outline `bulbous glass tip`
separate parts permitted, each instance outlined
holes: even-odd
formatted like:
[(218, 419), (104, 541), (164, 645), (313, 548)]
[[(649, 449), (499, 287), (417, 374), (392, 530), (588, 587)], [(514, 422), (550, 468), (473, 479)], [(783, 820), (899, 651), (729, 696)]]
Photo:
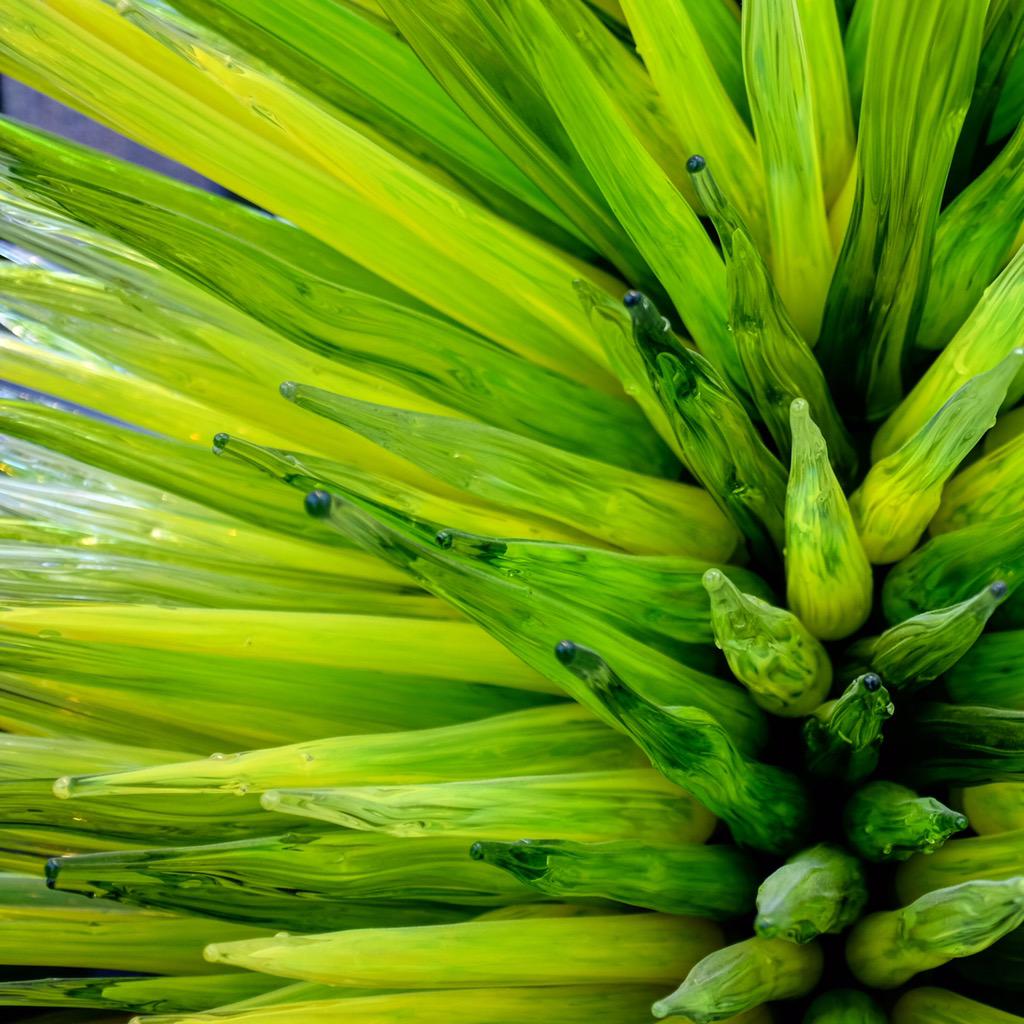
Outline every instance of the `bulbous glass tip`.
[(441, 529), (435, 536), (435, 542), (441, 549), (449, 549), (453, 546), (454, 538), (453, 532), (447, 529)]
[(62, 858), (58, 857), (51, 857), (47, 859), (44, 870), (46, 887), (53, 890), (56, 886), (57, 879), (60, 871)]
[(702, 583), (704, 587), (709, 593), (719, 590), (725, 584), (726, 579), (723, 573), (718, 569), (709, 569), (702, 575)]
[(477, 861), (483, 860), (485, 855), (484, 847), (481, 842), (476, 842), (471, 845), (469, 852), (470, 858)]
[(703, 171), (706, 167), (706, 160), (702, 155), (694, 154), (689, 157), (686, 164), (686, 168), (689, 173), (694, 174)]
[(567, 640), (561, 640), (555, 647), (554, 652), (557, 659), (563, 664), (567, 665), (571, 664), (577, 654), (578, 648), (574, 642)]
[(219, 454), (227, 447), (230, 442), (230, 434), (223, 432), (219, 432), (212, 438), (213, 451), (215, 454)]
[(1007, 593), (1007, 585), (1004, 581), (1000, 580), (991, 584), (989, 591), (992, 596), (998, 599), (1003, 598)]
[(623, 305), (627, 308), (632, 308), (640, 304), (643, 297), (642, 293), (636, 290), (631, 289), (624, 294), (623, 301)]
[(305, 498), (304, 503), (306, 513), (315, 518), (324, 518), (329, 514), (331, 507), (331, 495), (325, 490), (319, 489), (308, 493)]
[(284, 381), (279, 386), (279, 392), (285, 399), (292, 399), (294, 396), (298, 386), (295, 381)]
[(865, 689), (870, 692), (876, 692), (881, 688), (882, 682), (881, 678), (876, 673), (867, 673), (862, 678), (862, 682)]

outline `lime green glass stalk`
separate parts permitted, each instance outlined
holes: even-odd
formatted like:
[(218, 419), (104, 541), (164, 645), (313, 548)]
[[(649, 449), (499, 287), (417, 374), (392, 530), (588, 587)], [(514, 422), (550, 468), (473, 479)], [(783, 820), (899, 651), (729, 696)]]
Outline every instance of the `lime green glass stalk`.
[(632, 737), (664, 776), (688, 790), (728, 824), (737, 842), (772, 852), (783, 852), (797, 846), (808, 826), (809, 803), (798, 778), (776, 767), (751, 760), (738, 751), (728, 733), (706, 713), (692, 707), (659, 708), (627, 686), (597, 654), (570, 641), (561, 641), (556, 648), (556, 658), (584, 683)]
[(1016, 678), (1016, 668), (1024, 651), (1024, 630), (1009, 630), (984, 634), (978, 641), (946, 675), (946, 691), (952, 701), (959, 704), (991, 706), (1024, 711), (1024, 696)]
[(874, 563), (898, 562), (912, 551), (941, 504), (943, 487), (960, 463), (995, 422), (997, 413), (1022, 365), (1024, 350), (1018, 348), (993, 368), (970, 379), (911, 437), (897, 450), (874, 464), (850, 501), (850, 508), (869, 559)]
[(665, 841), (703, 842), (714, 828), (712, 815), (686, 793), (650, 769), (525, 776), (406, 786), (267, 790), (260, 800), (266, 810), (323, 821), (347, 828), (382, 832), (397, 836), (469, 836), (476, 838), (516, 839), (530, 834), (582, 841), (604, 841), (640, 835)]
[(894, 1024), (932, 1024), (939, 1019), (945, 1024), (1020, 1024), (1021, 1017), (984, 1004), (949, 990), (930, 987), (920, 987), (905, 993), (893, 1008), (891, 1020)]
[(966, 828), (969, 822), (966, 816), (952, 810), (933, 797), (923, 797), (906, 787), (889, 781), (875, 780), (858, 789), (848, 801), (844, 811), (844, 828), (848, 841), (861, 856), (870, 861), (906, 860), (917, 853), (931, 854), (940, 848), (951, 835)]
[(442, 1019), (450, 1024), (521, 1024), (525, 1020), (543, 1020), (558, 1024), (591, 1024), (596, 1018), (611, 1024), (634, 1024), (638, 1014), (644, 1014), (651, 999), (651, 985), (596, 984), (583, 986), (557, 985), (542, 987), (452, 989), (366, 994), (357, 990), (337, 989), (313, 993), (304, 1000), (281, 1005), (219, 1010), (214, 1013), (149, 1017), (146, 1024), (332, 1024), (342, 1018), (350, 1024), (378, 1024), (382, 1021), (400, 1019), (411, 1024), (427, 1024)]
[(842, 932), (859, 917), (868, 899), (868, 888), (864, 871), (857, 858), (835, 845), (820, 843), (789, 858), (784, 865), (765, 878), (757, 892), (757, 916), (754, 923), (755, 932), (763, 939), (781, 938), (791, 942), (808, 943), (819, 935)]
[(980, 54), (985, 11), (984, 5), (927, 0), (913, 5), (876, 3), (872, 12), (858, 134), (859, 178), (852, 216), (828, 296), (818, 352), (830, 380), (850, 380), (840, 403), (875, 421), (887, 415), (902, 397), (905, 364), (915, 337), (928, 282), (934, 233), (946, 176), (970, 97)]
[(829, 449), (820, 429), (811, 418), (808, 403), (799, 398), (790, 405), (792, 448), (785, 512), (785, 561), (788, 604), (811, 634), (826, 640), (840, 639), (858, 630), (870, 613), (873, 597), (873, 581), (871, 569), (843, 491), (829, 462)]
[(942, 965), (955, 958), (969, 956), (988, 948), (1001, 937), (1024, 923), (1024, 877), (1018, 876), (1004, 881), (973, 881), (930, 892), (901, 909), (874, 913), (863, 919), (852, 931), (847, 942), (847, 960), (855, 976), (864, 984), (883, 989), (895, 988), (919, 973)]
[(258, 970), (277, 975), (342, 985), (373, 987), (383, 985), (406, 989), (509, 986), (638, 984), (667, 981), (721, 944), (718, 926), (698, 919), (646, 913), (642, 914), (476, 922), (436, 927), (369, 929), (304, 936), (265, 937), (241, 942), (218, 942), (207, 947), (205, 956), (213, 963)]
[(827, 652), (794, 614), (739, 590), (722, 571), (710, 568), (703, 576), (704, 585), (710, 599), (711, 619), (716, 645), (721, 648), (736, 678), (748, 688), (755, 702), (766, 711), (787, 717), (801, 717), (813, 711), (826, 698), (832, 682), (832, 667)]
[(813, 989), (822, 972), (823, 956), (820, 947), (812, 943), (802, 945), (779, 939), (766, 939), (755, 937), (718, 950), (696, 964), (676, 991), (653, 1005), (652, 1012), (657, 1019), (681, 1015), (694, 1024), (713, 1024), (767, 1002), (795, 998), (806, 994)]
[(1018, 434), (984, 453), (948, 482), (943, 492), (941, 503), (929, 527), (932, 535), (948, 532), (978, 523), (994, 521), (1024, 500), (1024, 470), (1020, 469), (1024, 461), (1024, 434)]
[(1018, 830), (953, 840), (929, 856), (916, 855), (901, 867), (896, 877), (897, 892), (901, 901), (908, 902), (934, 890), (976, 880), (1005, 880), (1020, 874), (1020, 845), (1024, 837), (1024, 832)]
[(483, 424), (363, 403), (310, 386), (284, 384), (282, 394), (300, 406), (344, 425), (394, 453), (407, 458), (455, 488), (466, 491), (476, 499), (558, 520), (574, 529), (637, 553), (669, 553), (697, 555), (714, 549), (727, 559), (735, 544), (733, 531), (705, 493), (693, 487), (629, 472), (592, 459), (586, 459)]
[[(986, 290), (969, 316), (946, 347), (942, 350), (895, 410), (879, 428), (872, 443), (872, 456), (877, 461), (895, 452), (924, 426), (960, 388), (973, 378), (994, 368), (1019, 347), (1020, 336), (1016, 326), (1015, 313), (1024, 294), (1024, 249), (1020, 249)], [(1021, 396), (1024, 382), (1014, 381), (1007, 397), (1011, 404)]]
[(982, 836), (1024, 829), (1024, 782), (998, 782), (967, 787), (960, 792), (960, 800), (974, 830)]
[(891, 627), (879, 636), (860, 640), (849, 650), (849, 656), (858, 664), (866, 666), (880, 674), (892, 690), (914, 691), (953, 668), (979, 638), (989, 619), (1006, 597), (1007, 587), (1002, 581), (996, 581), (975, 595), (955, 605), (922, 613)]
[(589, 844), (560, 840), (529, 839), (510, 842), (483, 841), (473, 844), (470, 856), (503, 870), (544, 895), (557, 898), (611, 900), (673, 914), (722, 919), (738, 916), (752, 909), (757, 875), (752, 860), (735, 848), (722, 845), (689, 845), (656, 843), (643, 840), (623, 840)]
[(75, 775), (66, 780), (63, 789), (69, 797), (147, 793), (257, 793), (273, 788), (434, 783), (466, 779), (620, 768), (643, 763), (642, 755), (627, 738), (605, 726), (585, 709), (571, 702), (438, 728), (323, 739), (281, 747), (230, 754), (219, 753), (209, 758), (103, 774)]
[[(751, 113), (764, 173), (768, 228), (774, 281), (785, 306), (804, 339), (811, 343), (817, 340), (833, 267), (833, 254), (829, 234), (816, 120), (811, 65), (811, 39), (806, 38), (801, 6), (788, 0), (753, 0), (743, 6), (743, 40), (744, 68)], [(754, 247), (747, 247), (748, 257), (757, 255)], [(837, 126), (842, 140), (843, 121)]]

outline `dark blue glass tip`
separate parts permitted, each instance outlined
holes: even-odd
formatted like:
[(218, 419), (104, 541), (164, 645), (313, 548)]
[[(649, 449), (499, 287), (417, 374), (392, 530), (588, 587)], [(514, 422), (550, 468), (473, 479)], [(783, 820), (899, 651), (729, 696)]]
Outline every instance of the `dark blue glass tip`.
[(876, 692), (881, 688), (882, 682), (880, 677), (876, 674), (872, 673), (868, 673), (862, 678), (864, 688), (870, 692)]
[(706, 168), (706, 161), (704, 157), (698, 154), (694, 154), (687, 159), (686, 167), (687, 171), (692, 174), (701, 172)]
[(469, 854), (471, 859), (476, 860), (482, 860), (484, 856), (484, 851), (482, 843), (478, 842), (474, 842), (470, 848)]
[(554, 650), (556, 658), (562, 663), (568, 665), (573, 661), (577, 652), (577, 645), (571, 641), (567, 640), (562, 640), (556, 645)]
[(640, 304), (643, 297), (642, 293), (636, 290), (630, 290), (623, 296), (623, 303), (626, 308), (632, 308)]
[(330, 512), (332, 499), (330, 493), (324, 490), (319, 489), (308, 493), (305, 498), (304, 503), (306, 512), (311, 516), (317, 518), (325, 518)]
[(55, 888), (61, 865), (61, 857), (50, 857), (46, 862), (44, 870), (45, 880), (47, 888), (51, 889)]
[(993, 583), (989, 589), (992, 596), (997, 598), (1001, 598), (1005, 596), (1007, 592), (1007, 584), (1001, 580)]

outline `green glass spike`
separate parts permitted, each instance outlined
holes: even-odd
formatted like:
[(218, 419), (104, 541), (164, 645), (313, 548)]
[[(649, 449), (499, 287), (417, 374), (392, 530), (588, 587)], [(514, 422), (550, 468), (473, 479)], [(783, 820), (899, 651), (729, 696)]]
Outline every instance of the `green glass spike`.
[(359, 546), (408, 571), (421, 585), (452, 603), (535, 669), (611, 724), (616, 720), (591, 691), (551, 655), (551, 649), (563, 636), (577, 636), (580, 642), (613, 652), (622, 673), (643, 695), (661, 705), (686, 704), (701, 708), (726, 723), (729, 736), (743, 753), (757, 749), (766, 735), (763, 715), (746, 693), (728, 681), (697, 671), (626, 634), (597, 609), (574, 605), (563, 593), (523, 584), (517, 576), (500, 572), (479, 558), (467, 556), (453, 534), (387, 506), (368, 502), (348, 493), (345, 497), (318, 490), (307, 496), (307, 508)]
[(954, 703), (969, 705), (985, 705), (1024, 712), (1024, 695), (1017, 676), (1017, 667), (1024, 656), (1024, 630), (1014, 629), (1003, 631), (985, 633), (947, 673), (944, 681), (947, 694)]
[(996, 581), (975, 595), (955, 605), (919, 614), (887, 630), (879, 636), (858, 641), (851, 649), (850, 655), (857, 663), (867, 666), (881, 675), (891, 689), (912, 691), (935, 679), (953, 667), (978, 639), (988, 620), (1006, 597), (1007, 587), (1002, 581)]
[(717, 646), (721, 648), (736, 678), (749, 689), (756, 703), (768, 712), (788, 717), (801, 717), (813, 711), (827, 696), (832, 680), (832, 667), (827, 652), (795, 615), (739, 590), (723, 572), (711, 568), (703, 576), (711, 607), (711, 621)]
[(229, 793), (241, 795), (277, 788), (434, 783), (467, 779), (634, 767), (642, 765), (643, 757), (626, 737), (602, 724), (586, 709), (574, 703), (561, 703), (444, 727), (336, 737), (269, 748), (105, 773), (72, 775), (63, 781), (62, 792), (71, 798), (138, 794)]
[[(891, 1020), (896, 1024), (932, 1024), (940, 1020), (945, 1024), (1019, 1024), (1024, 1018), (959, 994), (950, 990), (930, 987), (919, 987), (906, 992), (897, 1002), (893, 1008)], [(1015, 977), (1019, 968), (1019, 960), (1010, 960), (1009, 970), (998, 960), (992, 961), (992, 967), (986, 961), (987, 952), (977, 956), (958, 962), (958, 971), (965, 973), (977, 964), (979, 979), (983, 984), (993, 977), (992, 968), (1002, 977)]]
[(697, 192), (711, 216), (721, 240), (726, 261), (730, 303), (730, 326), (754, 402), (783, 457), (789, 454), (791, 442), (790, 404), (803, 397), (827, 438), (830, 455), (841, 478), (853, 475), (857, 460), (848, 435), (833, 402), (825, 377), (807, 342), (793, 324), (765, 264), (743, 222), (719, 188), (711, 172), (701, 158), (692, 158), (688, 165)]
[[(710, 363), (696, 351), (672, 346), (667, 348), (664, 336), (652, 331), (635, 331), (650, 379), (672, 425), (687, 466), (749, 542), (759, 557), (771, 560), (782, 547), (785, 494), (785, 471), (765, 446), (738, 397)], [(653, 319), (639, 293), (630, 307), (635, 319)]]
[(951, 840), (933, 853), (924, 850), (924, 855), (915, 855), (899, 868), (896, 877), (896, 891), (901, 901), (909, 902), (931, 891), (975, 880), (1005, 880), (1020, 874), (1020, 845), (1024, 835), (1021, 829)]
[(748, 759), (739, 752), (727, 732), (704, 712), (692, 707), (658, 707), (627, 686), (597, 654), (570, 641), (561, 641), (556, 649), (557, 659), (579, 678), (636, 742), (664, 776), (683, 787), (728, 824), (737, 842), (776, 853), (791, 849), (800, 842), (809, 824), (807, 795), (797, 778), (778, 768)]
[(624, 470), (473, 421), (421, 413), (355, 400), (307, 385), (288, 384), (284, 395), (300, 407), (335, 421), (413, 463), (441, 481), (484, 502), (556, 520), (569, 528), (637, 553), (698, 554), (712, 549), (728, 557), (735, 543), (734, 532), (705, 493), (695, 487)]
[(679, 1015), (694, 1024), (714, 1024), (767, 1002), (800, 997), (812, 990), (822, 973), (823, 953), (817, 944), (801, 945), (783, 940), (755, 937), (718, 950), (699, 962), (690, 972), (677, 990), (653, 1005), (652, 1012), (657, 1019)]
[(841, 486), (829, 462), (828, 445), (811, 415), (807, 401), (796, 399), (789, 408), (793, 443), (786, 500), (785, 564), (788, 605), (813, 635), (826, 640), (840, 639), (858, 630), (870, 613), (873, 599), (873, 575)]
[(306, 932), (385, 924), (439, 923), (471, 917), (482, 907), (527, 903), (540, 898), (531, 889), (469, 860), (465, 840), (454, 837), (435, 837), (414, 841), (363, 832), (335, 831), (281, 834), (238, 842), (88, 854), (52, 858), (45, 869), (51, 887), (136, 905)]
[(228, 1004), (279, 990), (285, 984), (282, 980), (253, 972), (231, 974), (157, 977), (120, 977), (116, 976), (0, 981), (0, 1006), (72, 1008), (91, 1008), (138, 1014), (207, 1011)]
[(528, 840), (509, 842), (482, 841), (473, 845), (470, 856), (506, 871), (520, 881), (550, 897), (575, 900), (605, 899), (668, 913), (722, 919), (738, 916), (752, 909), (757, 876), (752, 860), (734, 847), (719, 845), (680, 845), (631, 840), (587, 844), (562, 840)]
[(857, 859), (838, 846), (821, 843), (794, 855), (762, 882), (757, 894), (757, 916), (753, 926), (757, 934), (764, 939), (781, 938), (791, 942), (806, 943), (823, 934), (832, 934), (842, 932), (859, 917), (868, 899), (868, 888), (864, 870)]
[(847, 802), (844, 812), (844, 829), (848, 841), (861, 856), (870, 861), (906, 860), (917, 853), (932, 853), (940, 848), (951, 835), (966, 828), (969, 822), (963, 814), (952, 810), (933, 797), (921, 797), (908, 787), (878, 779), (858, 789)]
[(260, 799), (265, 810), (352, 829), (401, 837), (466, 836), (476, 839), (516, 839), (533, 834), (584, 842), (602, 842), (640, 835), (664, 842), (704, 842), (714, 827), (712, 812), (653, 769), (639, 769), (536, 775), (413, 785), (367, 786), (267, 790)]
[(932, 416), (924, 426), (897, 450), (874, 464), (850, 501), (850, 508), (869, 559), (874, 563), (884, 564), (899, 561), (913, 550), (941, 503), (943, 487), (961, 462), (993, 424), (1024, 359), (1024, 349), (1016, 349), (994, 368), (969, 380)]
[(943, 783), (965, 786), (1005, 781), (1018, 783), (1024, 773), (1024, 711), (991, 707), (925, 703), (916, 710), (907, 756), (910, 777), (922, 787)]
[(894, 709), (887, 690), (875, 673), (865, 673), (850, 683), (839, 698), (822, 705), (804, 722), (803, 735), (807, 764), (812, 774), (855, 782), (870, 774), (877, 764), (884, 723), (892, 716)]
[(1015, 511), (1005, 511), (999, 518), (974, 524), (935, 536), (893, 568), (887, 575), (882, 591), (883, 610), (889, 622), (898, 623), (919, 614), (965, 601), (996, 580), (1006, 584), (1006, 599), (1011, 599), (1024, 579), (1024, 516)]
[(922, 971), (938, 967), (955, 958), (970, 956), (983, 950), (1024, 923), (1024, 875), (1002, 881), (973, 881), (931, 892), (899, 910), (878, 912), (862, 919), (850, 934), (846, 949), (847, 960), (853, 973), (863, 984), (882, 989), (895, 988)]
[(403, 990), (508, 986), (598, 985), (666, 983), (721, 944), (721, 930), (709, 921), (651, 913), (480, 920), (442, 926), (355, 929), (308, 936), (294, 935), (265, 936), (249, 941), (212, 943), (204, 954), (213, 963), (343, 986), (397, 988)]
[[(946, 177), (974, 83), (982, 41), (985, 11), (981, 5), (961, 4), (952, 7), (941, 0), (910, 4), (874, 3), (870, 25), (858, 133), (858, 180), (854, 206), (827, 300), (818, 351), (828, 380), (845, 382), (847, 392), (836, 397), (841, 405), (875, 421), (894, 409), (903, 394), (903, 380), (927, 287), (934, 233)], [(941, 69), (930, 70), (930, 55), (938, 50), (945, 54)]]
[(852, 989), (836, 989), (825, 993), (814, 1000), (803, 1019), (802, 1024), (887, 1024), (889, 1018), (877, 1003), (864, 991)]

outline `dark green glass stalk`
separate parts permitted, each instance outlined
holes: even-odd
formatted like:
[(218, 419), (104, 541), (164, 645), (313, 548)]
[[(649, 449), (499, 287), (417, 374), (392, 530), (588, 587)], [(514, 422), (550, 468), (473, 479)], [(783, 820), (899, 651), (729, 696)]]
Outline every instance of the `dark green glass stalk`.
[(600, 843), (581, 843), (562, 840), (522, 840), (511, 842), (482, 841), (473, 845), (470, 856), (508, 872), (523, 883), (550, 897), (578, 900), (604, 899), (674, 914), (722, 919), (741, 915), (752, 908), (757, 876), (752, 860), (734, 847), (719, 845), (680, 845), (628, 840)]
[(754, 925), (756, 933), (764, 939), (781, 938), (791, 942), (806, 943), (820, 935), (842, 932), (860, 916), (868, 897), (867, 881), (862, 867), (857, 859), (838, 846), (820, 843), (791, 857), (763, 881), (757, 893), (757, 915)]
[(851, 683), (839, 698), (822, 705), (805, 722), (803, 733), (808, 768), (814, 774), (855, 783), (870, 774), (877, 765), (883, 725), (895, 711), (888, 693), (877, 674), (865, 673)]
[(966, 828), (969, 822), (963, 814), (952, 810), (933, 797), (922, 797), (906, 787), (878, 779), (857, 790), (847, 803), (844, 813), (844, 828), (848, 840), (861, 856), (870, 861), (906, 860), (917, 853), (932, 853), (940, 848), (951, 835)]
[(750, 760), (739, 752), (726, 731), (704, 712), (692, 707), (659, 708), (628, 687), (596, 653), (569, 641), (561, 641), (556, 649), (557, 659), (578, 677), (629, 733), (665, 777), (683, 787), (727, 823), (738, 843), (773, 852), (784, 852), (799, 844), (808, 827), (810, 809), (807, 796), (797, 778), (779, 768)]
[(853, 989), (837, 989), (825, 993), (814, 1000), (803, 1019), (802, 1024), (887, 1024), (889, 1018), (877, 1003), (865, 992)]
[[(839, 403), (874, 421), (885, 416), (901, 399), (906, 359), (914, 340), (927, 287), (934, 233), (946, 177), (975, 78), (982, 40), (984, 5), (926, 0), (912, 4), (875, 3), (872, 13), (858, 135), (859, 178), (853, 212), (828, 297), (818, 350), (828, 380), (850, 382)], [(931, 56), (941, 52), (942, 64), (932, 65)]]

